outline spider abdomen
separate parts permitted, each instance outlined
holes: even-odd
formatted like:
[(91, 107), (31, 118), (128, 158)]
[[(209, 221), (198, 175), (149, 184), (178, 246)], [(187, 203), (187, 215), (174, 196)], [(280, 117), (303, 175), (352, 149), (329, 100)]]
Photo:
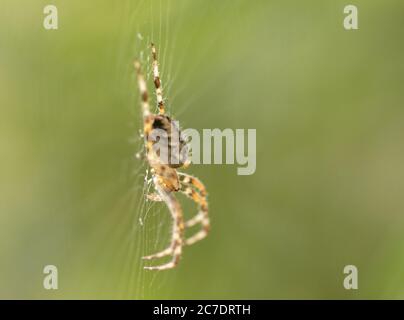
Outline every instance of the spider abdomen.
[(155, 115), (152, 126), (153, 130), (157, 129), (164, 131), (165, 135), (164, 134), (165, 139), (161, 140), (162, 135), (157, 132), (155, 136), (158, 137), (153, 143), (154, 146), (158, 142), (160, 147), (156, 149), (157, 156), (160, 158), (161, 163), (165, 164), (172, 168), (178, 168), (183, 166), (187, 159), (187, 152), (188, 154), (187, 144), (177, 123), (169, 117), (165, 115)]

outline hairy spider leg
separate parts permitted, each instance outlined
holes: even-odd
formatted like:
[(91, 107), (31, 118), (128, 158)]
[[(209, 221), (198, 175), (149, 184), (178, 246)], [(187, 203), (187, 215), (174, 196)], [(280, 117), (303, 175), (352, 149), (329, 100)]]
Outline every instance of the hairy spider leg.
[(165, 113), (165, 107), (163, 99), (163, 95), (161, 79), (160, 78), (158, 65), (157, 52), (155, 45), (151, 42), (152, 61), (152, 65), (154, 82), (157, 100), (157, 102), (159, 110), (159, 114), (161, 115)]
[(210, 230), (210, 222), (208, 214), (208, 210), (207, 195), (205, 187), (202, 182), (198, 179), (190, 175), (183, 173), (178, 173), (181, 183), (182, 187), (180, 191), (193, 201), (198, 204), (199, 210), (198, 214), (194, 217), (186, 222), (185, 225), (187, 227), (191, 227), (197, 224), (197, 223), (201, 223), (202, 229), (194, 235), (184, 241), (186, 245), (191, 245), (201, 240), (206, 237)]
[(141, 70), (141, 65), (139, 61), (135, 59), (134, 66), (136, 71), (137, 77), (137, 81), (139, 90), (141, 97), (141, 101), (143, 118), (144, 126), (143, 131), (146, 147), (146, 154), (147, 156), (152, 149), (153, 142), (148, 137), (152, 130), (153, 116), (150, 111), (149, 96), (148, 97), (147, 85), (145, 79)]
[(145, 266), (144, 268), (148, 270), (165, 270), (173, 268), (177, 266), (181, 257), (183, 244), (184, 225), (183, 218), (182, 209), (178, 201), (172, 192), (165, 190), (158, 181), (158, 177), (154, 177), (156, 190), (160, 198), (166, 203), (171, 214), (173, 219), (172, 241), (169, 247), (157, 253), (148, 256), (144, 256), (143, 259), (148, 260), (165, 257), (165, 256), (172, 255), (172, 259), (168, 262), (162, 265), (154, 266)]

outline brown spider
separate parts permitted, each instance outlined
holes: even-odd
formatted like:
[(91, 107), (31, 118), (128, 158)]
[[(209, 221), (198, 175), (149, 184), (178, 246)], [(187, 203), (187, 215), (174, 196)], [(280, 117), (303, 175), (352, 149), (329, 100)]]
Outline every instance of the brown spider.
[[(137, 80), (141, 98), (143, 118), (143, 130), (146, 154), (145, 157), (151, 169), (152, 179), (156, 192), (146, 196), (150, 201), (164, 201), (172, 215), (173, 225), (171, 244), (163, 251), (143, 257), (143, 259), (148, 260), (171, 256), (171, 260), (164, 264), (156, 266), (145, 266), (144, 268), (150, 270), (164, 270), (174, 268), (178, 263), (181, 257), (183, 245), (191, 245), (207, 236), (210, 228), (208, 213), (207, 193), (203, 184), (199, 179), (184, 173), (177, 172), (176, 169), (188, 166), (189, 162), (184, 158), (180, 157), (174, 161), (162, 162), (160, 155), (153, 149), (153, 145), (157, 142), (149, 138), (154, 129), (164, 130), (167, 134), (168, 138), (167, 150), (171, 155), (173, 147), (180, 148), (186, 147), (186, 143), (182, 136), (180, 129), (176, 126), (171, 118), (165, 114), (161, 82), (159, 75), (157, 53), (154, 44), (151, 44), (152, 62), (153, 75), (158, 107), (158, 114), (151, 113), (150, 108), (146, 82), (141, 70), (141, 66), (139, 61), (135, 60), (134, 65), (137, 75)], [(184, 223), (183, 215), (181, 206), (173, 193), (178, 192), (183, 193), (197, 204), (199, 208), (198, 214), (188, 221)], [(201, 223), (202, 229), (188, 239), (184, 239), (184, 231), (186, 227), (192, 227), (198, 223)], [(171, 139), (175, 134), (180, 138), (176, 140)]]

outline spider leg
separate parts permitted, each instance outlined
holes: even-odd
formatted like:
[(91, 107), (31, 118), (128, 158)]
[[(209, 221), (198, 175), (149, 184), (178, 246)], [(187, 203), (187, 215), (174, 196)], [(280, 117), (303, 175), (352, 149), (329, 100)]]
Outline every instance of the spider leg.
[(181, 207), (178, 201), (173, 194), (173, 193), (166, 190), (160, 185), (155, 176), (154, 180), (155, 186), (159, 196), (166, 204), (172, 216), (173, 220), (172, 240), (169, 247), (157, 253), (143, 257), (144, 260), (149, 260), (157, 258), (161, 258), (172, 254), (172, 259), (168, 262), (166, 264), (154, 266), (145, 266), (144, 268), (148, 270), (164, 270), (174, 268), (178, 263), (180, 259), (182, 253), (184, 226), (182, 211)]
[(201, 223), (202, 229), (194, 235), (184, 241), (186, 245), (191, 245), (201, 240), (206, 237), (209, 232), (210, 228), (210, 222), (208, 214), (208, 205), (206, 197), (207, 193), (205, 187), (202, 182), (198, 179), (194, 177), (187, 174), (182, 173), (178, 173), (181, 180), (182, 186), (181, 192), (198, 204), (199, 208), (199, 211), (197, 215), (185, 223), (185, 227), (191, 227), (197, 224), (197, 223)]
[(152, 60), (153, 75), (155, 88), (156, 93), (158, 106), (159, 110), (159, 114), (164, 114), (165, 112), (165, 108), (163, 100), (163, 96), (162, 87), (161, 81), (159, 73), (158, 64), (157, 53), (155, 45), (151, 42)]
[(147, 138), (152, 131), (153, 117), (150, 111), (149, 97), (146, 82), (144, 76), (141, 69), (141, 65), (139, 61), (135, 59), (134, 66), (136, 71), (137, 77), (138, 86), (141, 97), (141, 101), (143, 117), (144, 126), (143, 130), (143, 134), (145, 141), (146, 156), (147, 156), (152, 148), (153, 143), (154, 142)]
[(134, 66), (136, 71), (137, 77), (138, 87), (140, 92), (142, 104), (142, 110), (144, 119), (145, 118), (149, 116), (150, 116), (150, 108), (148, 95), (146, 82), (143, 74), (141, 70), (141, 65), (139, 61), (135, 59), (134, 64)]
[(206, 188), (205, 187), (203, 183), (197, 178), (188, 174), (180, 172), (177, 172), (178, 177), (179, 175), (180, 181), (180, 182), (186, 185), (189, 185), (197, 189), (201, 196), (206, 198), (207, 194)]
[(149, 193), (151, 194), (147, 194), (147, 196), (146, 196), (149, 201), (157, 202), (161, 202), (164, 200), (156, 193)]
[[(145, 260), (151, 260), (153, 259), (165, 257), (165, 256), (170, 255), (173, 253), (173, 249), (171, 246), (161, 251), (147, 256), (143, 256), (142, 259)], [(144, 268), (148, 268), (150, 267), (146, 267)]]

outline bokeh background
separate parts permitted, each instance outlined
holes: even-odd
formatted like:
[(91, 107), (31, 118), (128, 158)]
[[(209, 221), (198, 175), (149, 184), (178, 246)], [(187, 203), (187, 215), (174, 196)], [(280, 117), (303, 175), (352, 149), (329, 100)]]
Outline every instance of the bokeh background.
[[(128, 299), (175, 298), (314, 299), (404, 298), (404, 42), (404, 4), (401, 0), (309, 1), (198, 1), (173, 0), (165, 1), (83, 1), (1, 0), (0, 8), (0, 298), (47, 299), (99, 298)], [(186, 170), (204, 180), (209, 192), (212, 232), (206, 240), (185, 249), (181, 263), (175, 270), (157, 273), (144, 271), (140, 257), (166, 247), (169, 238), (170, 218), (164, 205), (145, 202), (145, 193), (153, 187), (145, 183), (146, 165), (133, 156), (142, 147), (139, 132), (141, 128), (140, 109), (132, 61), (139, 56), (146, 67), (149, 41), (154, 41), (159, 48), (162, 79), (169, 111), (186, 128), (252, 128), (257, 130), (257, 172), (251, 176), (237, 176), (237, 165), (195, 165)], [(343, 7), (353, 3), (359, 8), (359, 30), (347, 31), (343, 28)], [(359, 290), (346, 291), (343, 286), (343, 267), (349, 263), (359, 268)], [(58, 6), (59, 30), (43, 29), (43, 9), (48, 3)], [(59, 290), (43, 289), (43, 267), (50, 264), (58, 266)], [(188, 217), (196, 210), (186, 200), (183, 204)]]

